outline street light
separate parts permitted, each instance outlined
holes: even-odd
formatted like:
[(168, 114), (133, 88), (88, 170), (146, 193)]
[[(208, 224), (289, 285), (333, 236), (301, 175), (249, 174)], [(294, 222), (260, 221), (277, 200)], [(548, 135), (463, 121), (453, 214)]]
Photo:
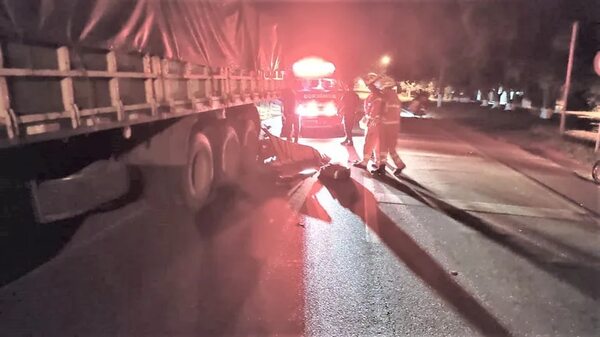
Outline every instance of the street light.
[(391, 60), (390, 56), (386, 55), (382, 56), (382, 57), (380, 61), (381, 65), (386, 66), (390, 64)]

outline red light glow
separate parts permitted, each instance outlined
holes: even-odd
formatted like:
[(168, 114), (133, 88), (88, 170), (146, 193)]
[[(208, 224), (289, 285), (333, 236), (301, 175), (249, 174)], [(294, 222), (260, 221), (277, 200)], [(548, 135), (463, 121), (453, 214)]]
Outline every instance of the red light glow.
[(334, 102), (319, 103), (313, 100), (311, 101), (301, 103), (296, 106), (296, 114), (307, 117), (316, 117), (320, 116), (331, 117), (337, 115), (338, 109)]
[(310, 57), (299, 60), (295, 63), (292, 68), (295, 76), (301, 78), (320, 78), (332, 75), (335, 71), (335, 67), (333, 63), (324, 60), (320, 58), (314, 57)]

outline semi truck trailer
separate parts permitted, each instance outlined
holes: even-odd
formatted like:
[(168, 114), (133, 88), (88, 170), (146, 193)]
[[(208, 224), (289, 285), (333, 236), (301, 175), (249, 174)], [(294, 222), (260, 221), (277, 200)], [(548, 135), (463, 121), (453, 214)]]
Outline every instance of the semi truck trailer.
[(3, 226), (25, 207), (31, 211), (37, 223), (48, 223), (86, 213), (128, 193), (131, 185), (131, 172), (140, 172), (144, 194), (154, 201), (183, 206), (192, 211), (201, 209), (216, 189), (234, 180), (256, 161), (260, 126), (256, 105), (278, 98), (283, 76), (279, 69), (279, 46), (275, 24), (244, 1), (131, 0), (8, 0), (0, 3), (0, 201)]

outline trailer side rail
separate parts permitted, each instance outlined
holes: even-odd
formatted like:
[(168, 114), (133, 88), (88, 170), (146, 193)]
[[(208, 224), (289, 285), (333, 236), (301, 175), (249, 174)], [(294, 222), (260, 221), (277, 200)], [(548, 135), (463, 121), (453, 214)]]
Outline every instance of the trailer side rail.
[(275, 98), (281, 86), (282, 73), (257, 71), (252, 72), (221, 67), (217, 68), (161, 58), (156, 56), (136, 54), (121, 54), (114, 51), (76, 50), (63, 46), (57, 48), (9, 42), (2, 42), (0, 50), (0, 148), (42, 140), (62, 138), (85, 133), (172, 118), (208, 111), (221, 111), (226, 108), (246, 104), (257, 103)]

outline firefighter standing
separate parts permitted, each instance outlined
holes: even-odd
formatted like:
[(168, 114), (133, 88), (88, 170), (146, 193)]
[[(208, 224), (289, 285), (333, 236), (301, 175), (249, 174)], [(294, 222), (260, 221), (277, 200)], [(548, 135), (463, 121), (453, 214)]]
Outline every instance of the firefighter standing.
[(373, 174), (385, 174), (385, 170), (387, 161), (388, 154), (391, 157), (396, 167), (394, 175), (398, 176), (406, 166), (396, 151), (397, 136), (400, 128), (400, 122), (401, 102), (393, 88), (396, 84), (394, 80), (386, 77), (380, 79), (375, 83), (376, 87), (382, 91), (383, 104), (381, 112), (381, 119), (379, 125), (379, 139), (380, 147), (378, 168), (372, 171)]
[(381, 93), (374, 83), (379, 77), (377, 74), (371, 73), (366, 78), (365, 83), (371, 92), (371, 93), (364, 102), (365, 112), (365, 116), (367, 116), (367, 128), (365, 136), (365, 142), (363, 150), (363, 159), (355, 162), (354, 166), (361, 168), (366, 169), (369, 160), (373, 155), (375, 163), (377, 160), (377, 152), (373, 153), (377, 148), (379, 141), (379, 124), (381, 111), (383, 102)]
[(358, 96), (354, 91), (351, 86), (347, 86), (344, 94), (341, 100), (341, 110), (344, 120), (344, 126), (346, 138), (341, 144), (344, 145), (353, 145), (352, 134), (352, 130), (354, 126), (357, 112), (358, 105), (360, 100)]
[(282, 127), (280, 136), (289, 140), (293, 138), (296, 143), (298, 142), (299, 134), (299, 118), (295, 111), (296, 101), (295, 94), (290, 83), (289, 79), (286, 86), (282, 91), (282, 101), (283, 105), (282, 122)]

